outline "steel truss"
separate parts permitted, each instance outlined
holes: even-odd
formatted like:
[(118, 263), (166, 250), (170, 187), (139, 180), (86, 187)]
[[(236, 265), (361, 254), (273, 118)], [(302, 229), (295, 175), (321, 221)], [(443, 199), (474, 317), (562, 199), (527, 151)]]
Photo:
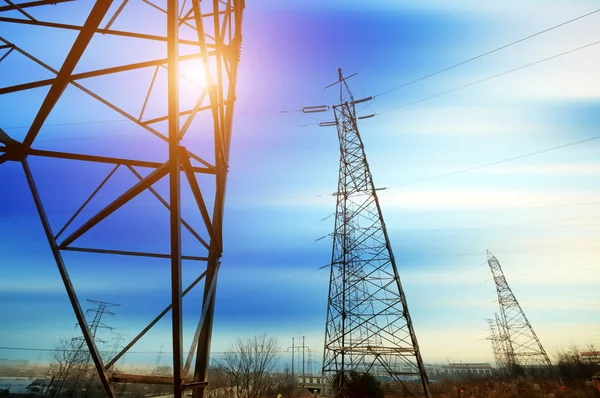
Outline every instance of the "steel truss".
[(487, 339), (491, 341), (495, 361), (497, 369), (503, 373), (506, 369), (506, 357), (505, 340), (501, 334), (503, 330), (501, 322), (497, 314), (495, 314), (495, 319), (487, 319), (490, 335)]
[(491, 252), (487, 250), (488, 262), (496, 287), (500, 309), (500, 319), (497, 318), (499, 333), (499, 338), (505, 353), (504, 363), (508, 370), (512, 372), (518, 367), (522, 368), (524, 372), (538, 373), (545, 368), (551, 369), (552, 365), (543, 347), (509, 285), (498, 260)]
[(346, 81), (339, 69), (340, 103), (333, 107), (336, 122), (321, 124), (337, 126), (340, 149), (340, 164), (330, 277), (330, 281), (323, 364), (323, 374), (330, 386), (337, 381), (341, 385), (350, 372), (367, 373), (398, 383), (404, 394), (431, 397), (428, 380), (393, 254), (361, 138), (358, 130), (355, 104), (362, 100), (355, 101)]
[[(147, 0), (135, 5), (126, 1), (101, 0), (87, 3), (91, 9), (84, 24), (71, 24), (38, 19), (34, 16), (51, 5), (56, 16), (60, 16), (70, 0), (34, 1), (19, 2), (7, 0), (0, 12), (0, 74), (3, 62), (11, 57), (23, 57), (52, 73), (54, 77), (0, 88), (0, 96), (45, 87), (49, 90), (22, 140), (14, 139), (0, 128), (0, 163), (15, 162), (21, 165), (55, 261), (89, 352), (107, 396), (115, 397), (114, 383), (143, 383), (172, 385), (175, 397), (182, 397), (185, 390), (192, 390), (195, 398), (205, 396), (217, 278), (222, 250), (222, 223), (235, 97), (236, 78), (240, 59), (242, 16), (245, 5), (243, 0), (166, 0), (166, 8)], [(111, 358), (102, 358), (86, 320), (63, 257), (65, 251), (169, 259), (171, 267), (171, 302), (134, 338), (119, 352)], [(46, 121), (68, 86), (77, 88), (147, 133), (156, 136), (168, 150), (168, 160), (160, 162), (146, 160), (143, 151), (134, 159), (35, 149), (36, 140)], [(170, 252), (157, 253), (75, 246), (76, 241), (143, 192), (151, 192), (170, 213)], [(69, 220), (62, 226), (51, 225), (28, 160), (30, 156), (71, 160), (73, 169), (85, 163), (100, 167), (113, 166), (112, 170)], [(115, 363), (161, 319), (171, 311), (172, 318), (173, 377), (125, 374), (114, 371)], [(166, 53), (162, 58), (133, 63), (122, 63), (115, 52), (97, 54), (99, 58), (110, 58), (116, 66), (74, 73), (78, 63), (86, 51), (94, 51), (90, 43), (99, 32), (104, 37), (133, 39), (135, 43), (149, 42), (166, 44)], [(76, 38), (60, 68), (55, 69), (18, 45), (19, 37), (10, 40), (2, 33), (8, 25), (21, 25), (76, 32)], [(139, 93), (143, 103), (138, 117), (87, 87), (86, 83), (98, 77), (116, 77), (125, 72), (136, 72), (142, 80), (149, 72), (154, 75), (147, 89)], [(82, 211), (119, 169), (132, 173), (139, 181), (128, 189), (124, 189), (115, 200), (86, 220), (80, 220)], [(191, 346), (185, 358), (182, 337), (182, 298), (203, 280), (202, 311)], [(156, 28), (160, 33), (154, 34), (112, 27), (129, 7), (140, 7), (161, 13), (165, 24)], [(183, 80), (179, 70), (180, 63), (187, 60), (200, 60), (205, 83), (196, 93), (195, 100), (187, 104), (180, 97), (180, 86)], [(204, 225), (195, 229), (181, 217), (181, 187), (188, 183)], [(149, 98), (159, 85), (158, 70), (166, 70), (164, 85), (168, 91), (166, 104), (151, 117), (145, 114)], [(182, 227), (189, 231), (206, 254), (202, 256), (190, 256), (182, 254), (181, 237)], [(212, 142), (206, 151), (210, 156), (199, 156), (193, 148), (183, 147), (182, 141), (186, 135), (191, 136), (208, 136)], [(184, 288), (182, 284), (182, 260), (190, 260), (205, 264), (194, 281)], [(164, 179), (168, 179), (169, 198), (165, 198), (152, 186)], [(201, 131), (192, 122), (203, 113), (210, 120)], [(208, 186), (200, 187), (199, 174), (212, 177)], [(113, 87), (114, 91), (122, 90), (116, 79)], [(194, 51), (182, 54), (182, 45)], [(23, 102), (22, 107), (31, 109), (31, 105)], [(126, 46), (119, 51), (127, 52)]]

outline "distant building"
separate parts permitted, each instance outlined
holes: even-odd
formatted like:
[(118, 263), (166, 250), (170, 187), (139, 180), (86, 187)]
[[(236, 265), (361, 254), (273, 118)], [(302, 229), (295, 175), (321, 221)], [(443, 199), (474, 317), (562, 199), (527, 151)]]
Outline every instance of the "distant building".
[(303, 378), (301, 374), (300, 376), (297, 377), (297, 383), (301, 385), (303, 384), (308, 385), (320, 385), (321, 383), (322, 376), (309, 375), (305, 375)]
[(493, 369), (489, 363), (449, 363), (449, 364), (438, 366), (436, 373), (441, 376), (452, 378), (462, 378), (485, 377), (491, 376)]
[(590, 363), (599, 364), (600, 366), (600, 351), (583, 351), (585, 352), (580, 352), (580, 357), (583, 362)]
[(315, 392), (320, 393), (322, 389), (322, 385), (323, 379), (321, 375), (316, 376), (314, 375), (306, 375), (303, 377), (301, 375), (297, 377), (297, 385), (305, 387), (311, 394)]

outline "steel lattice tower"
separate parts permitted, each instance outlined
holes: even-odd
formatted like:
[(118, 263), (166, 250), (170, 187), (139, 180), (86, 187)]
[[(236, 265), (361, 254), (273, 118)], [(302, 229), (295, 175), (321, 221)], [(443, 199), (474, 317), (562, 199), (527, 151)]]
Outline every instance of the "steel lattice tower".
[(397, 382), (407, 394), (431, 397), (428, 380), (409, 313), (405, 295), (402, 287), (373, 181), (358, 128), (355, 104), (363, 101), (355, 101), (340, 68), (339, 73), (340, 103), (333, 107), (337, 129), (340, 146), (340, 164), (332, 258), (330, 272), (330, 282), (324, 346), (323, 376), (331, 386), (337, 378), (340, 385), (349, 372), (366, 373)]
[(498, 370), (504, 370), (506, 367), (506, 352), (504, 346), (504, 341), (501, 336), (500, 331), (502, 327), (499, 318), (497, 314), (495, 314), (495, 319), (487, 319), (490, 335), (487, 339), (491, 341), (495, 362)]
[(505, 277), (500, 264), (496, 257), (488, 250), (487, 252), (488, 262), (496, 287), (500, 309), (500, 319), (499, 328), (500, 338), (503, 343), (506, 354), (506, 359), (505, 363), (509, 370), (517, 366), (522, 367), (524, 371), (532, 371), (546, 366), (551, 367), (552, 365), (543, 347), (515, 296), (512, 291)]
[[(37, 1), (8, 1), (0, 7), (0, 76), (11, 83), (0, 85), (0, 96), (29, 92), (45, 93), (39, 106), (29, 101), (18, 102), (23, 111), (34, 115), (24, 135), (8, 134), (0, 128), (0, 163), (16, 163), (23, 172), (58, 270), (99, 378), (108, 397), (115, 397), (114, 382), (173, 385), (174, 397), (182, 397), (185, 390), (193, 390), (194, 398), (205, 396), (218, 271), (222, 252), (222, 225), (235, 99), (235, 92), (242, 37), (241, 31), (244, 0), (172, 0), (135, 2), (106, 0), (75, 2), (68, 0), (41, 0)], [(112, 358), (102, 358), (84, 314), (68, 271), (68, 252), (164, 260), (169, 263), (171, 279), (164, 284), (170, 290), (170, 299), (127, 345)], [(126, 129), (138, 131), (161, 148), (160, 158), (149, 155), (139, 141), (127, 148), (133, 153), (126, 159), (117, 148), (101, 145), (80, 150), (39, 150), (39, 133), (45, 131), (47, 119), (70, 89), (126, 122)], [(133, 207), (126, 205), (142, 194), (155, 196), (160, 211), (169, 213), (165, 249), (151, 252), (131, 246), (124, 250), (108, 248), (88, 233), (100, 224)], [(36, 177), (35, 158), (49, 162), (59, 160), (69, 163), (69, 169), (96, 167), (106, 177), (66, 223), (50, 217), (38, 188), (40, 176)], [(173, 377), (125, 374), (113, 371), (115, 363), (158, 322), (169, 313), (171, 318)], [(74, 37), (61, 62), (44, 62), (44, 55), (33, 53), (20, 44), (26, 37), (12, 32), (14, 27), (33, 30), (28, 34), (41, 44), (46, 37), (39, 30)], [(189, 348), (184, 357), (182, 311), (182, 298), (199, 283), (202, 287), (199, 320)], [(115, 197), (98, 211), (87, 206), (117, 173), (135, 181), (132, 185), (111, 190)], [(181, 217), (181, 189), (191, 192), (198, 216), (196, 224)], [(192, 88), (179, 68), (191, 61), (205, 82)], [(182, 286), (182, 261), (197, 262), (195, 280), (188, 286)], [(182, 253), (182, 228), (189, 232), (200, 255)], [(17, 60), (39, 68), (33, 76), (26, 75), (27, 69), (1, 70), (5, 64)], [(47, 47), (59, 52), (56, 42), (47, 39)], [(67, 198), (74, 186), (55, 194)], [(58, 172), (53, 172), (52, 179), (66, 179)], [(157, 185), (164, 178), (164, 194)], [(105, 134), (117, 129), (107, 124)], [(111, 233), (120, 236), (117, 226)]]

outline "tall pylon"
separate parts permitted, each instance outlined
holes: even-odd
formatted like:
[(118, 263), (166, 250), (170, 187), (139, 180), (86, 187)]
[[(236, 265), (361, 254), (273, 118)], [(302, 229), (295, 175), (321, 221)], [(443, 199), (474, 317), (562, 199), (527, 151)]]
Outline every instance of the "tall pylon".
[(336, 126), (340, 145), (340, 163), (332, 257), (331, 261), (329, 294), (325, 333), (323, 376), (330, 388), (335, 384), (340, 388), (350, 372), (367, 373), (396, 382), (408, 395), (432, 397), (430, 388), (395, 261), (375, 188), (357, 125), (355, 105), (369, 99), (355, 100), (340, 68), (337, 83), (340, 87), (340, 103), (333, 106), (335, 121), (321, 124)]
[(521, 368), (525, 372), (533, 372), (547, 366), (551, 367), (552, 365), (542, 345), (510, 287), (505, 277), (500, 264), (496, 257), (488, 250), (487, 252), (488, 262), (496, 287), (500, 309), (500, 336), (504, 344), (504, 348), (506, 351), (506, 364), (511, 371), (517, 368)]
[[(14, 103), (13, 114), (23, 115), (25, 128), (5, 132), (0, 124), (0, 182), (17, 167), (26, 183), (59, 274), (106, 397), (114, 398), (116, 383), (140, 383), (172, 386), (173, 397), (180, 398), (191, 392), (194, 398), (204, 398), (207, 394), (209, 361), (218, 276), (223, 252), (223, 220), (233, 127), (245, 0), (86, 1), (54, 0), (50, 1), (11, 1), (0, 3), (0, 95), (5, 103)], [(70, 277), (71, 252), (78, 252), (85, 267), (94, 268), (98, 261), (85, 261), (93, 256), (110, 256), (106, 263), (119, 262), (119, 267), (138, 270), (138, 261), (164, 262), (170, 272), (170, 278), (161, 278), (160, 288), (170, 291), (169, 300), (157, 307), (148, 302), (152, 314), (139, 324), (139, 332), (106, 364), (87, 323), (77, 292), (77, 285)], [(168, 376), (131, 374), (113, 371), (118, 361), (165, 317), (170, 319), (170, 346), (173, 374)], [(49, 147), (39, 143), (54, 117), (64, 117), (78, 138), (92, 138), (87, 131), (103, 116), (123, 124), (102, 126), (100, 145), (78, 140), (78, 146), (63, 136)], [(184, 339), (183, 300), (193, 290), (201, 290), (201, 300), (193, 299), (201, 307), (191, 340)], [(130, 221), (141, 200), (153, 197), (160, 206), (146, 212), (143, 219), (168, 221), (168, 227), (149, 228)], [(79, 203), (68, 220), (52, 216), (47, 202)], [(182, 216), (182, 196), (188, 194), (194, 205), (194, 216)], [(86, 191), (73, 175), (89, 174), (91, 195), (80, 195)], [(54, 181), (65, 184), (52, 190), (51, 200), (46, 200), (40, 186), (53, 186)], [(195, 275), (184, 278), (183, 263), (194, 262)], [(17, 194), (22, 191), (4, 184), (1, 195)], [(147, 244), (146, 240), (132, 238), (152, 234), (157, 244)], [(53, 48), (50, 60), (43, 49)], [(113, 139), (128, 134), (127, 141)]]
[(500, 331), (502, 327), (498, 314), (495, 314), (495, 319), (487, 319), (490, 335), (487, 339), (491, 341), (495, 361), (497, 369), (503, 373), (506, 369), (506, 351), (504, 347), (504, 340), (502, 339)]

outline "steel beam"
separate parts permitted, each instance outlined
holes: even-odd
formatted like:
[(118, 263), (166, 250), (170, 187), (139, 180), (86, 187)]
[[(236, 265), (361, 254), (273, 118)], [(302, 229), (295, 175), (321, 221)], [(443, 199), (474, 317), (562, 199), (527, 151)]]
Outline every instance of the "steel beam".
[[(102, 254), (109, 254), (129, 256), (139, 257), (158, 258), (171, 259), (171, 254), (154, 253), (146, 252), (128, 251), (122, 250), (102, 249), (94, 248), (72, 247), (67, 247), (59, 249), (65, 251), (82, 252)], [(201, 261), (203, 262), (208, 261), (208, 257), (190, 256), (182, 255), (183, 260), (197, 261)]]
[(196, 351), (201, 331), (202, 331), (206, 317), (210, 308), (210, 304), (213, 300), (215, 293), (217, 281), (218, 270), (220, 267), (220, 263), (218, 263), (211, 283), (209, 289), (209, 295), (208, 293), (209, 300), (204, 300), (200, 317), (192, 343), (185, 364), (184, 370), (184, 374), (189, 378), (189, 370), (193, 359), (194, 351)]
[[(108, 362), (105, 369), (109, 369), (140, 339), (161, 319), (171, 310), (173, 304), (169, 304), (166, 308), (145, 327), (127, 346), (123, 348), (123, 350)], [(182, 298), (197, 285), (206, 275), (206, 270), (182, 292)]]
[[(69, 82), (73, 82), (79, 80), (86, 79), (118, 73), (162, 65), (168, 62), (167, 58), (161, 59), (146, 61), (130, 64), (100, 69), (92, 71), (78, 73), (70, 75)], [(58, 77), (55, 78), (51, 78), (0, 88), (0, 95), (33, 89), (56, 84)], [(202, 54), (198, 53), (180, 56), (178, 60), (183, 61), (192, 60), (200, 58)], [(15, 47), (17, 51), (23, 53), (20, 48)], [(0, 16), (0, 23), (4, 19)]]
[(69, 246), (74, 241), (82, 235), (132, 199), (161, 179), (168, 173), (170, 163), (166, 162), (163, 166), (159, 167), (147, 176), (144, 180), (139, 182), (112, 202), (82, 225), (62, 242), (59, 247), (63, 249)]
[[(34, 156), (83, 161), (136, 167), (153, 168), (158, 168), (164, 166), (164, 163), (149, 161), (111, 157), (101, 156), (82, 154), (62, 152), (55, 151), (41, 150), (31, 148), (27, 151), (27, 155)], [(194, 173), (215, 174), (215, 170), (212, 168), (193, 166)], [(0, 152), (2, 149), (0, 146)]]
[(99, 25), (106, 14), (112, 3), (112, 0), (97, 0), (81, 31), (75, 41), (46, 97), (35, 118), (23, 142), (26, 147), (30, 147), (40, 130), (43, 124), (68, 84), (72, 73), (92, 38)]
[[(76, 1), (74, 0), (40, 0), (36, 1), (32, 1), (18, 4), (19, 8), (24, 9), (22, 8), (27, 8), (43, 6), (48, 5), (54, 5), (58, 3), (62, 3)], [(15, 10), (17, 8), (13, 5), (9, 5), (7, 6), (0, 6), (0, 12), (9, 11)]]
[[(0, 22), (4, 22), (11, 23), (29, 25), (61, 29), (81, 31), (84, 27), (77, 25), (40, 21), (34, 21), (22, 19), (6, 17), (0, 17)], [(104, 35), (110, 35), (134, 38), (147, 40), (167, 42), (167, 38), (163, 36), (152, 35), (139, 33), (107, 29), (108, 28), (101, 29), (99, 28), (94, 31)], [(197, 42), (189, 40), (180, 40), (180, 44), (193, 45), (198, 45)]]
[(181, 147), (181, 153), (182, 166), (196, 202), (212, 242), (214, 242), (217, 246), (217, 250), (220, 255), (222, 249), (220, 248), (218, 238), (215, 232), (202, 194), (194, 173), (189, 159), (185, 155), (186, 151), (185, 147)]
[(173, 392), (175, 397), (181, 397), (183, 393), (183, 347), (182, 334), (183, 328), (182, 319), (181, 238), (180, 189), (180, 167), (181, 163), (179, 129), (179, 67), (178, 63), (179, 53), (179, 20), (178, 16), (179, 4), (178, 0), (167, 0), (167, 42), (168, 64), (168, 113), (169, 117), (168, 124), (169, 168), (170, 216), (171, 262), (172, 331), (173, 363)]
[[(187, 223), (182, 217), (181, 221), (182, 225), (203, 245), (206, 249), (209, 249), (209, 246), (207, 242), (193, 229), (189, 223)], [(149, 186), (149, 190), (166, 208), (169, 212), (171, 208), (167, 202), (156, 190)], [(143, 178), (133, 167), (128, 167), (131, 172), (142, 182)]]
[(56, 241), (68, 227), (87, 205), (95, 196), (110, 179), (118, 169), (121, 165), (116, 165), (103, 180), (98, 186), (84, 202), (67, 222), (56, 235), (54, 238)]
[(102, 384), (108, 397), (115, 398), (115, 393), (110, 382), (99, 351), (96, 345), (93, 337), (88, 327), (84, 312), (81, 307), (59, 249), (53, 235), (50, 224), (45, 211), (30, 168), (26, 159), (22, 161), (23, 169), (41, 222), (61, 277), (77, 319), (79, 325)]

